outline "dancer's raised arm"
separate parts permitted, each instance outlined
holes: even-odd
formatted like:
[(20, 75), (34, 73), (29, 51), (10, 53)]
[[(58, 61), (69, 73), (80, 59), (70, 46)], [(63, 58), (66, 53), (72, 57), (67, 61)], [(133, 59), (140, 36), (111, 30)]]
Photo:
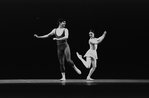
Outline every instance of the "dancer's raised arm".
[(38, 36), (37, 34), (34, 34), (35, 37), (40, 38), (46, 38), (50, 36), (55, 34), (55, 30), (57, 29), (53, 29), (50, 33), (47, 34), (42, 36)]
[(63, 40), (68, 39), (69, 33), (68, 34), (68, 29), (65, 29), (64, 34), (65, 32), (64, 37), (58, 38), (53, 38), (53, 40)]
[(100, 43), (104, 38), (107, 32), (105, 30), (103, 34), (103, 35), (98, 38), (97, 37), (97, 42)]

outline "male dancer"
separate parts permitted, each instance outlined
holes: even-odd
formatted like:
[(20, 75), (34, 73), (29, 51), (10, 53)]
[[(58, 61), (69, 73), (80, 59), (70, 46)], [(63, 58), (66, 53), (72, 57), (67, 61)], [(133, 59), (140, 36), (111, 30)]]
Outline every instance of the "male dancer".
[(74, 63), (71, 59), (71, 54), (69, 44), (67, 43), (68, 35), (69, 35), (68, 30), (69, 29), (65, 28), (66, 22), (64, 19), (59, 19), (58, 22), (59, 24), (58, 28), (53, 29), (49, 34), (41, 36), (37, 36), (35, 33), (34, 37), (35, 36), (38, 38), (45, 38), (50, 36), (51, 35), (55, 35), (55, 38), (52, 39), (57, 41), (57, 49), (58, 57), (60, 64), (60, 68), (62, 76), (63, 77), (59, 80), (66, 80), (65, 73), (65, 68), (64, 64), (65, 58), (66, 57), (67, 62), (71, 65), (78, 74), (81, 74), (81, 71), (76, 67)]
[(87, 53), (83, 56), (86, 57), (86, 61), (82, 58), (82, 54), (81, 56), (77, 51), (76, 53), (78, 57), (82, 62), (84, 64), (86, 68), (90, 68), (92, 62), (92, 68), (91, 68), (89, 73), (86, 79), (89, 80), (95, 80), (91, 78), (91, 76), (95, 70), (97, 66), (97, 61), (95, 61), (99, 58), (97, 57), (97, 53), (96, 49), (97, 51), (97, 46), (104, 38), (106, 34), (106, 30), (103, 35), (98, 38), (95, 38), (94, 36), (94, 32), (91, 30), (89, 33), (90, 38), (89, 41), (90, 49), (86, 52)]

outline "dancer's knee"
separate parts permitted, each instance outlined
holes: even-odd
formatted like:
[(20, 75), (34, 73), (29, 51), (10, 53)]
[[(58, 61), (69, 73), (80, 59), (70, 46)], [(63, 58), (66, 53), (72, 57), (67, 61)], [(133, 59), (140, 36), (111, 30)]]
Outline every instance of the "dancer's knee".
[(96, 69), (97, 66), (92, 66), (92, 68)]
[(66, 57), (66, 61), (69, 63), (72, 63), (73, 62), (70, 57)]
[(96, 69), (95, 68), (98, 66), (96, 64), (92, 64), (92, 68)]
[(70, 65), (74, 66), (74, 62), (70, 59), (67, 60), (67, 61)]
[(86, 64), (87, 68), (90, 68), (91, 64), (91, 58), (90, 57), (86, 57), (88, 58), (85, 60), (87, 60)]
[(87, 68), (89, 69), (91, 65), (91, 63), (86, 63)]
[(95, 68), (97, 67), (96, 60), (94, 58), (92, 61), (92, 68), (96, 69)]

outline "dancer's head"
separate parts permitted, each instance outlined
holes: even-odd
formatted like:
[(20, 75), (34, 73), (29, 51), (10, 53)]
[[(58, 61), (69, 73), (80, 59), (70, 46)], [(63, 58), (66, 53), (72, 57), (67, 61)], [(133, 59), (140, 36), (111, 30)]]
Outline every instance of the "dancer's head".
[(89, 34), (90, 38), (94, 38), (94, 31), (92, 30), (90, 30)]
[(66, 24), (66, 21), (63, 19), (58, 19), (58, 23), (60, 28), (64, 28)]

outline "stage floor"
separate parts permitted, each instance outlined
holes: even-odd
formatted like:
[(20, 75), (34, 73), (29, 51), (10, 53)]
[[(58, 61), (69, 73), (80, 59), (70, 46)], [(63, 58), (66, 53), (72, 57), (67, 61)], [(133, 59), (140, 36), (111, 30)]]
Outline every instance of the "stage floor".
[(66, 84), (71, 85), (71, 84), (76, 85), (81, 85), (79, 84), (84, 85), (88, 85), (88, 84), (92, 85), (96, 85), (106, 83), (124, 83), (122, 84), (127, 83), (149, 83), (149, 80), (137, 79), (96, 79), (92, 81), (88, 81), (84, 79), (68, 79), (64, 81), (60, 81), (59, 79), (6, 79), (8, 80), (4, 79), (6, 80), (0, 80), (0, 84), (19, 84), (21, 83), (26, 84), (30, 83), (37, 84), (41, 83), (42, 84), (46, 83), (49, 84), (61, 84), (59, 85), (63, 84), (61, 85), (65, 84), (68, 85)]
[(87, 81), (84, 79), (68, 79), (65, 81), (61, 81), (57, 79), (9, 79), (5, 80), (0, 80), (0, 98), (149, 98), (149, 80), (135, 79), (96, 79), (93, 81)]

